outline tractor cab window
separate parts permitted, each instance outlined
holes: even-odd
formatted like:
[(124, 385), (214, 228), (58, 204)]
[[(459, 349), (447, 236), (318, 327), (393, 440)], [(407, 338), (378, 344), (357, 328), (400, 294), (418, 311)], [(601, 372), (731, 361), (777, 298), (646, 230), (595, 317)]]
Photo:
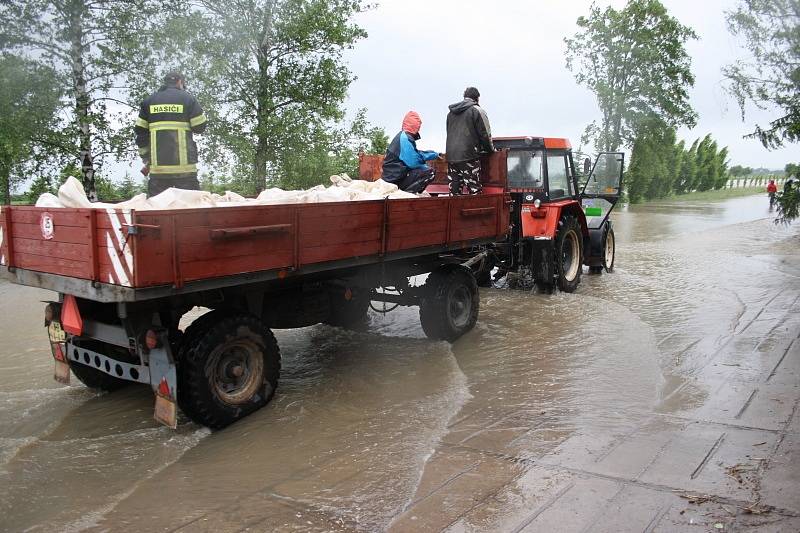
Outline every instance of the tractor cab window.
[(543, 155), (541, 151), (531, 151), (513, 150), (508, 152), (507, 161), (507, 174), (508, 184), (509, 188), (526, 189), (543, 188)]
[(567, 168), (567, 159), (566, 155), (548, 155), (547, 160), (549, 191), (549, 198), (554, 199), (572, 196), (572, 185)]

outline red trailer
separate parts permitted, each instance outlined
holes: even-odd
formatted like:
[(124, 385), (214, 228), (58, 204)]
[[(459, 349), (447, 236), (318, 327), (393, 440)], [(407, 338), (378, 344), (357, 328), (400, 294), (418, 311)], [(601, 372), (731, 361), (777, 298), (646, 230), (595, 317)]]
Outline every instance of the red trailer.
[[(422, 326), (429, 338), (453, 341), (475, 326), (479, 307), (478, 289), (471, 267), (479, 258), (474, 251), (507, 235), (510, 217), (510, 199), (503, 189), (472, 196), (261, 206), (227, 207), (138, 212), (124, 209), (50, 209), (25, 206), (3, 207), (0, 213), (0, 272), (12, 282), (57, 291), (60, 297), (46, 306), (45, 317), (59, 381), (69, 381), (70, 371), (89, 387), (112, 390), (133, 381), (151, 385), (156, 397), (156, 419), (175, 428), (178, 404), (193, 421), (215, 428), (226, 426), (265, 405), (275, 393), (280, 366), (280, 352), (270, 328), (302, 327), (322, 322), (349, 328), (364, 320), (371, 300), (419, 306)], [(488, 164), (483, 178), (486, 184), (505, 182), (505, 164)], [(212, 309), (181, 332), (180, 317), (195, 306)], [(429, 273), (424, 285), (414, 286), (408, 278)]]

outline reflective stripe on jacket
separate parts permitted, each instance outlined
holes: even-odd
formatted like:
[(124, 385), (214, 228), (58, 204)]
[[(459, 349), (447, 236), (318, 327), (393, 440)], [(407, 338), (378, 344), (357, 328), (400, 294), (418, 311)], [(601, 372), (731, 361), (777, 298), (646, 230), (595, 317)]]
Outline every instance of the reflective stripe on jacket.
[(149, 163), (151, 174), (187, 174), (196, 173), (197, 147), (192, 134), (201, 134), (206, 128), (207, 120), (197, 99), (185, 91), (172, 86), (168, 86), (148, 97), (142, 102), (139, 114), (135, 124), (136, 140), (140, 155), (145, 162)]

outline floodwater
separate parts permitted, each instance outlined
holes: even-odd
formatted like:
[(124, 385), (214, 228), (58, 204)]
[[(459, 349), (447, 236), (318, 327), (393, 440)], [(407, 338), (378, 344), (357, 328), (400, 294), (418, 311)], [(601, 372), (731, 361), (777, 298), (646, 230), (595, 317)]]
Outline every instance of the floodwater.
[[(509, 474), (524, 491), (527, 464), (577, 437), (623, 433), (638, 413), (677, 413), (702, 405), (708, 393), (695, 379), (714, 353), (751, 320), (747, 307), (771, 299), (788, 283), (797, 283), (800, 269), (784, 258), (797, 247), (797, 228), (772, 225), (765, 197), (750, 197), (719, 202), (653, 204), (624, 209), (614, 215), (618, 250), (616, 270), (611, 274), (585, 275), (577, 293), (548, 295), (500, 289), (481, 289), (481, 313), (476, 329), (452, 345), (425, 340), (414, 308), (401, 308), (386, 315), (372, 312), (370, 330), (359, 334), (325, 326), (275, 331), (284, 359), (278, 394), (266, 408), (225, 430), (213, 433), (182, 418), (175, 432), (152, 421), (153, 396), (147, 387), (133, 386), (112, 394), (96, 394), (76, 381), (67, 388), (52, 381), (52, 363), (42, 322), (46, 292), (0, 283), (0, 531), (164, 530), (381, 530), (402, 525), (397, 521), (429, 492), (431, 458), (458, 443), (474, 443), (474, 448), (492, 449), (492, 442), (502, 439), (502, 456), (515, 458)], [(469, 425), (472, 420), (494, 420), (490, 428)], [(500, 516), (486, 529), (503, 528)]]

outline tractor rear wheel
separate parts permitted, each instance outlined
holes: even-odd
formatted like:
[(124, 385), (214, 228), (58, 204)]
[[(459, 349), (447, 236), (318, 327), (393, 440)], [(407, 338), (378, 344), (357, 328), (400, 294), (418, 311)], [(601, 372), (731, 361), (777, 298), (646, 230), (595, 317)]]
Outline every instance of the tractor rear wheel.
[(583, 257), (582, 248), (582, 237), (579, 223), (575, 217), (567, 215), (562, 217), (559, 223), (559, 228), (555, 239), (556, 283), (559, 289), (564, 292), (574, 292), (579, 285), (582, 272)]
[(420, 319), (422, 327), (427, 337), (433, 340), (444, 340), (452, 342), (473, 328), (477, 320), (479, 309), (479, 296), (477, 284), (474, 276), (470, 270), (460, 267), (439, 267), (429, 274), (423, 290), (423, 296), (420, 302)]
[(204, 321), (205, 329), (197, 332), (192, 343), (183, 343), (178, 370), (178, 400), (181, 408), (187, 416), (195, 422), (216, 429), (224, 427), (261, 408), (269, 402), (276, 390), (280, 369), (280, 354), (277, 343), (271, 331), (255, 316), (242, 313), (220, 313), (212, 311), (209, 318)]

